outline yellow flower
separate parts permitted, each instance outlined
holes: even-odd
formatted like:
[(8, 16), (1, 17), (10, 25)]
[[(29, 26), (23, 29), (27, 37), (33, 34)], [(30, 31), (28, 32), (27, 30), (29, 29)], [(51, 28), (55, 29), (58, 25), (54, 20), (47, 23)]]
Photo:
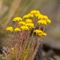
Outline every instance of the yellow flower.
[(13, 32), (13, 28), (14, 27), (10, 26), (5, 29), (8, 31)]
[(50, 21), (48, 17), (49, 16), (43, 15), (42, 14), (38, 16), (38, 19), (42, 20), (46, 20), (47, 22), (51, 23), (51, 19)]
[(18, 21), (22, 21), (22, 18), (20, 17), (16, 17), (11, 21), (16, 21), (14, 22)]
[(34, 30), (34, 32), (39, 33), (43, 32), (43, 31), (39, 29), (35, 29), (37, 30)]
[(37, 10), (33, 10), (29, 13), (36, 17), (37, 17), (42, 14)]
[(47, 19), (48, 17), (42, 14), (39, 14), (38, 17), (38, 19)]
[(37, 24), (40, 25), (40, 24), (47, 25), (47, 21), (45, 20), (41, 20), (37, 21)]
[(15, 32), (21, 31), (21, 29), (17, 27), (13, 30), (15, 30)]
[(29, 13), (34, 14), (39, 14), (41, 13), (37, 10), (33, 10)]
[(21, 26), (21, 28), (20, 26), (21, 30), (29, 30), (28, 26)]
[(22, 25), (24, 25), (27, 24), (23, 21), (21, 21), (17, 24)]
[(26, 25), (30, 28), (34, 28), (34, 23), (26, 23)]
[(28, 23), (32, 23), (33, 22), (32, 19), (26, 19), (25, 22)]
[(24, 15), (23, 18), (23, 19), (26, 18), (30, 18), (35, 17), (31, 14), (26, 14), (28, 15)]
[(39, 36), (46, 36), (47, 34), (41, 30), (39, 29), (34, 30), (34, 32)]
[(51, 20), (46, 17), (47, 18), (44, 18), (40, 20), (37, 21), (37, 22), (39, 25), (42, 24), (46, 25), (52, 22), (51, 21)]
[(42, 15), (44, 16), (40, 18), (47, 20), (45, 19), (48, 19), (48, 16), (44, 15)]
[(39, 18), (41, 14), (35, 14), (35, 17)]

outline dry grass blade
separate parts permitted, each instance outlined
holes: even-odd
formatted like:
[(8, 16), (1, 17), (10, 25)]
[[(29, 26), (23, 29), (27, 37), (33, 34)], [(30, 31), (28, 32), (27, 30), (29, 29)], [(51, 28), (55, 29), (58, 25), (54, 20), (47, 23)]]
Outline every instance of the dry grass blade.
[(7, 25), (10, 21), (10, 20), (14, 15), (20, 6), (20, 4), (21, 0), (13, 0), (12, 4), (11, 4), (9, 12), (7, 16), (8, 17), (6, 23), (5, 24), (5, 28)]
[(0, 14), (2, 9), (3, 4), (3, 0), (0, 0)]

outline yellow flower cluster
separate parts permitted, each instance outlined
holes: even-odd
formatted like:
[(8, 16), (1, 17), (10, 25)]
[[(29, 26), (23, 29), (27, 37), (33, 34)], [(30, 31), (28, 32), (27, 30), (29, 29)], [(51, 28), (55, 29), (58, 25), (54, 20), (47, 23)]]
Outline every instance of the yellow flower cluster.
[(23, 16), (23, 20), (25, 18), (31, 18), (36, 17), (41, 14), (40, 13), (38, 10), (33, 10), (28, 14)]
[(46, 25), (50, 23), (51, 23), (51, 21), (47, 16), (42, 14), (37, 10), (33, 10), (28, 14), (23, 16), (23, 20), (25, 18), (32, 18), (37, 17), (38, 18), (37, 21), (38, 26), (39, 25), (44, 24), (42, 25)]
[[(24, 30), (29, 30), (36, 27), (36, 25), (35, 24), (39, 25), (43, 24), (41, 25), (46, 25), (50, 23), (51, 23), (51, 21), (47, 16), (42, 14), (42, 13), (37, 10), (32, 10), (30, 13), (25, 15), (21, 18), (22, 17), (17, 17), (13, 18), (13, 20), (11, 21), (16, 22), (17, 20), (18, 23), (16, 24), (20, 27), (13, 28), (12, 26), (7, 27), (6, 30), (11, 32), (15, 31), (13, 32), (18, 32)], [(35, 33), (40, 36), (46, 36), (47, 34), (41, 30), (37, 29), (38, 30), (34, 30)], [(35, 18), (37, 18), (37, 22), (35, 23), (34, 23), (33, 18), (37, 17)]]
[(11, 32), (15, 31), (13, 32), (18, 32), (22, 30), (28, 30), (32, 28), (34, 28), (34, 24), (31, 19), (27, 19), (24, 21), (20, 21), (19, 20), (18, 25), (20, 25), (20, 27), (13, 28), (12, 26), (8, 26), (6, 29), (6, 30)]
[(11, 32), (16, 31), (14, 32), (18, 31), (20, 31), (22, 30), (17, 27), (15, 29), (11, 26), (8, 26), (6, 29), (6, 30)]

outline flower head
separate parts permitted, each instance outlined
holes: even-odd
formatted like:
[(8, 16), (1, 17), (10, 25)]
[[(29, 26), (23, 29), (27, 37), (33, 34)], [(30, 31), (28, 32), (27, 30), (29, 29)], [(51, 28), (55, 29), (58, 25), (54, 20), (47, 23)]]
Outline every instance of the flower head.
[(23, 21), (18, 22), (19, 25), (23, 25), (27, 24)]
[(12, 21), (16, 22), (17, 21), (22, 21), (22, 18), (20, 17), (15, 17)]
[(26, 14), (28, 15), (24, 15), (23, 18), (23, 19), (27, 18), (31, 18), (35, 17), (31, 14)]
[(33, 10), (29, 13), (34, 14), (39, 14), (41, 13), (37, 10)]
[(21, 28), (20, 26), (21, 30), (29, 30), (28, 26), (21, 26)]
[(33, 10), (29, 13), (36, 17), (38, 17), (41, 13), (37, 10)]
[(26, 25), (30, 28), (34, 28), (34, 26), (35, 28), (34, 23), (26, 23)]
[(13, 32), (13, 28), (14, 27), (10, 26), (5, 29), (8, 31)]
[(39, 29), (34, 30), (34, 32), (39, 36), (46, 36), (47, 34), (41, 30)]
[(36, 22), (38, 23), (37, 24), (39, 25), (44, 24), (42, 25), (47, 25), (47, 21), (45, 20), (40, 20)]
[(41, 37), (42, 36), (46, 36), (48, 34), (44, 33), (39, 33), (41, 34), (36, 34)]
[(40, 25), (41, 24), (46, 25), (52, 22), (51, 21), (51, 20), (48, 19), (46, 15), (45, 17), (47, 18), (41, 17), (43, 18), (39, 20), (36, 22)]
[(26, 19), (25, 22), (28, 23), (32, 23), (33, 22), (32, 19)]
[(22, 31), (21, 30), (21, 29), (17, 27), (13, 30), (16, 32)]
[(39, 19), (45, 20), (49, 18), (45, 15), (41, 14), (38, 16), (38, 20)]

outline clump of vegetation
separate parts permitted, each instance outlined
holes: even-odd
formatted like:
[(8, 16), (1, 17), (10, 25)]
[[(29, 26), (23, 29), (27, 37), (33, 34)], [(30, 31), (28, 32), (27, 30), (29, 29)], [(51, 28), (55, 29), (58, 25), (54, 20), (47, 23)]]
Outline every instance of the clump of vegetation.
[(47, 26), (47, 24), (51, 23), (50, 19), (45, 15), (44, 15), (40, 12), (37, 10), (32, 10), (31, 12), (27, 14), (22, 17), (16, 17), (12, 19), (12, 21), (13, 25), (10, 25), (6, 27), (6, 31), (16, 35), (14, 35), (14, 39), (10, 42), (10, 46), (7, 51), (8, 52), (3, 51), (5, 55), (6, 59), (7, 60), (34, 60), (35, 56), (41, 42), (45, 35), (46, 37), (47, 34), (44, 30), (45, 26)]

